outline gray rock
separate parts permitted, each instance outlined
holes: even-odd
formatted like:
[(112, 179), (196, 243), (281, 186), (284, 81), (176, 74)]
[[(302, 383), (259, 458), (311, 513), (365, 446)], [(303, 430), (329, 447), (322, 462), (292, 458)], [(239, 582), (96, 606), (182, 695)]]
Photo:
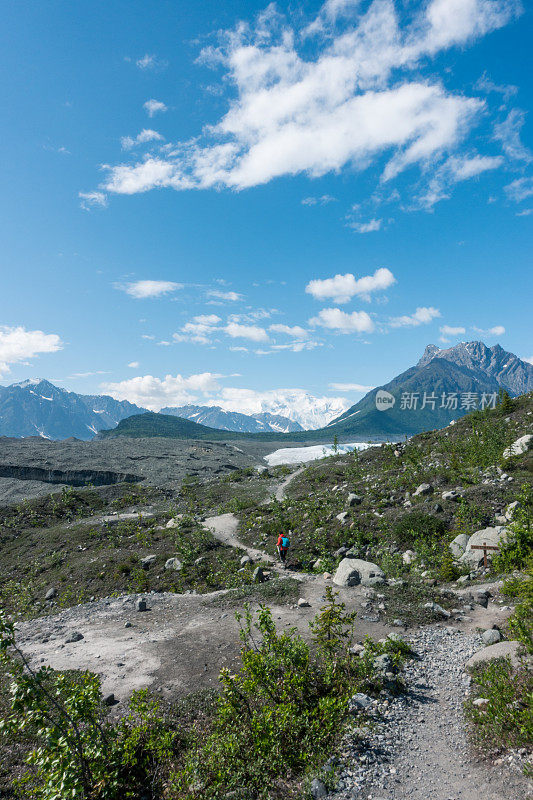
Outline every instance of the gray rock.
[(55, 587), (51, 587), (46, 593), (45, 596), (45, 600), (49, 601), (53, 599), (57, 596), (57, 591)]
[(421, 483), (414, 492), (413, 495), (414, 496), (428, 495), (432, 492), (432, 488), (430, 484), (426, 483)]
[(241, 566), (245, 566), (254, 563), (249, 555), (244, 555), (240, 560), (240, 564)]
[(475, 653), (466, 663), (465, 668), (468, 669), (480, 663), (485, 663), (493, 659), (499, 658), (510, 657), (512, 664), (516, 667), (520, 665), (520, 660), (518, 654), (523, 647), (519, 641), (501, 641), (493, 645), (483, 648)]
[(65, 638), (65, 643), (74, 643), (80, 641), (84, 639), (84, 637), (82, 633), (76, 631), (68, 635), (66, 639)]
[(487, 608), (490, 595), (489, 591), (482, 591), (482, 590), (475, 593), (474, 598), (474, 602), (478, 605), (483, 606), (481, 607)]
[(347, 504), (351, 507), (361, 504), (362, 500), (362, 498), (356, 494), (354, 493), (349, 493), (347, 500)]
[(156, 560), (157, 556), (152, 554), (145, 557), (141, 559), (141, 566), (143, 569), (147, 569), (151, 567), (152, 565)]
[(501, 639), (501, 635), (499, 630), (495, 629), (490, 629), (484, 631), (482, 635), (482, 639), (485, 645), (490, 646), (498, 643)]
[(148, 610), (146, 599), (142, 598), (136, 601), (136, 608), (137, 612), (144, 612)]
[(252, 579), (254, 583), (262, 583), (266, 581), (265, 575), (261, 567), (257, 567), (254, 571), (253, 574)]
[(373, 663), (376, 670), (381, 673), (390, 672), (393, 666), (393, 662), (392, 657), (387, 653), (383, 654), (375, 658)]
[(411, 550), (406, 550), (402, 555), (403, 564), (410, 565), (416, 557), (416, 555), (415, 551)]
[(103, 697), (103, 701), (104, 705), (108, 706), (112, 706), (117, 704), (118, 702), (116, 698), (115, 697), (114, 693), (109, 693), (109, 694)]
[(316, 778), (311, 782), (310, 791), (311, 797), (315, 800), (319, 800), (327, 796), (328, 792), (325, 784), (320, 779)]
[(304, 598), (299, 598), (298, 601), (298, 607), (302, 608), (306, 608), (311, 607), (311, 604)]
[[(473, 545), (477, 547), (486, 544), (491, 547), (499, 548), (508, 535), (508, 528), (501, 526), (489, 527), (476, 531), (469, 539), (464, 553), (459, 560), (471, 567), (477, 567), (482, 564), (484, 559), (483, 550), (476, 549), (472, 550)], [(496, 551), (492, 550), (487, 550), (487, 559), (491, 560)]]
[(349, 701), (348, 706), (349, 713), (357, 713), (369, 707), (372, 703), (372, 698), (367, 695), (363, 693), (357, 693), (351, 697)]
[(336, 585), (345, 587), (354, 586), (361, 584), (366, 586), (371, 585), (375, 585), (368, 582), (377, 578), (379, 582), (384, 582), (385, 576), (382, 570), (374, 563), (355, 558), (344, 558), (340, 563), (333, 577), (333, 581)]
[(348, 512), (344, 511), (336, 515), (336, 519), (343, 524), (345, 523), (348, 516)]
[(533, 438), (533, 434), (526, 434), (515, 441), (510, 447), (505, 449), (503, 453), (503, 458), (509, 458), (513, 456), (524, 454), (532, 446)]
[(165, 569), (168, 570), (180, 571), (182, 568), (182, 562), (176, 557), (170, 557), (165, 563)]
[(429, 602), (424, 604), (424, 608), (426, 608), (430, 610), (444, 618), (448, 619), (451, 615), (451, 613), (438, 604), (434, 602)]
[(511, 521), (516, 511), (520, 506), (519, 501), (514, 501), (507, 506), (505, 513), (505, 517), (506, 521)]
[(465, 553), (468, 543), (470, 537), (465, 533), (457, 535), (451, 543), (450, 541), (449, 547), (452, 553), (455, 558), (459, 558)]
[(441, 494), (443, 500), (456, 500), (461, 497), (460, 493), (458, 491), (454, 490), (450, 490), (442, 493), (442, 496)]

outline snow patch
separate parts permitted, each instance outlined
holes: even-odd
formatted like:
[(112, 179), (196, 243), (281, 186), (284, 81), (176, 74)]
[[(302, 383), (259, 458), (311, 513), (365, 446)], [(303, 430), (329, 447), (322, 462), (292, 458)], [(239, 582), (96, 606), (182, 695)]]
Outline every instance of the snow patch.
[(375, 444), (362, 442), (339, 444), (335, 453), (333, 446), (329, 445), (316, 445), (293, 448), (285, 448), (279, 449), (265, 456), (265, 460), (269, 466), (275, 466), (283, 464), (297, 464), (319, 459), (337, 454), (344, 454), (356, 450), (361, 451), (373, 446), (379, 446)]

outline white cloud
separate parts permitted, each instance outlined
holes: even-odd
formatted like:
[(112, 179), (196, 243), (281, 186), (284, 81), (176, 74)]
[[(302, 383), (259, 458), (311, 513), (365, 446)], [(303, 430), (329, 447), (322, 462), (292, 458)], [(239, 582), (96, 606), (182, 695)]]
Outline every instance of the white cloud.
[(450, 197), (453, 186), (458, 183), (476, 177), (486, 171), (496, 169), (503, 165), (504, 159), (500, 156), (485, 156), (476, 155), (463, 157), (450, 157), (436, 170), (425, 192), (418, 199), (419, 205), (430, 210), (437, 202)]
[(145, 55), (135, 61), (136, 66), (143, 71), (159, 69), (160, 67), (164, 66), (164, 62), (160, 61), (156, 55), (146, 53)]
[(453, 336), (462, 335), (466, 333), (465, 327), (459, 326), (455, 326), (457, 327), (445, 325), (440, 327), (440, 331), (443, 336)]
[(529, 357), (524, 357), (522, 360), (528, 363), (533, 365), (533, 355)]
[(140, 365), (141, 364), (137, 361), (133, 361), (127, 364), (128, 367), (134, 369), (138, 368)]
[(225, 291), (213, 289), (206, 293), (208, 297), (223, 301), (234, 302), (239, 301), (243, 299), (243, 295), (233, 291)]
[(42, 353), (52, 353), (63, 349), (63, 343), (58, 334), (46, 334), (40, 330), (27, 330), (22, 326), (0, 326), (0, 374), (9, 372), (12, 364), (24, 362)]
[(315, 197), (311, 196), (305, 198), (301, 200), (302, 205), (310, 206), (321, 205), (325, 205), (336, 201), (335, 197), (331, 195), (326, 194), (319, 197)]
[(276, 352), (287, 351), (297, 353), (316, 349), (318, 347), (322, 346), (320, 342), (309, 340), (299, 340), (301, 341), (296, 341), (285, 344), (273, 344), (271, 347), (271, 352)]
[(487, 336), (500, 336), (505, 334), (506, 330), (504, 326), (500, 325), (496, 325), (488, 329), (482, 329), (477, 327), (473, 327), (473, 330), (482, 335)]
[(244, 325), (233, 322), (229, 322), (224, 328), (225, 333), (232, 338), (242, 338), (257, 342), (265, 342), (269, 340), (267, 332), (261, 327), (254, 325)]
[(456, 337), (462, 335), (466, 333), (465, 327), (459, 326), (451, 326), (445, 325), (440, 327), (440, 334), (441, 332), (440, 341), (443, 343), (447, 343), (450, 341), (448, 337)]
[(514, 108), (510, 111), (506, 119), (495, 126), (494, 138), (501, 142), (502, 148), (506, 155), (511, 159), (528, 163), (533, 159), (531, 151), (522, 143), (520, 136), (520, 132), (525, 122), (525, 114), (522, 110)]
[(138, 281), (129, 283), (124, 286), (118, 285), (115, 287), (122, 289), (130, 296), (136, 299), (156, 298), (183, 288), (183, 285), (172, 281), (154, 280), (140, 280)]
[(515, 180), (505, 187), (506, 192), (509, 197), (516, 202), (520, 202), (532, 196), (533, 196), (533, 177), (524, 177)]
[(228, 388), (223, 389), (216, 399), (216, 404), (226, 410), (233, 410), (252, 415), (263, 412), (278, 414), (299, 422), (306, 428), (317, 428), (327, 424), (346, 410), (349, 404), (344, 397), (313, 396), (304, 390), (296, 388), (282, 389), (277, 389), (261, 392), (243, 388)]
[(440, 317), (441, 313), (438, 309), (431, 307), (417, 307), (416, 311), (411, 315), (408, 315), (392, 318), (389, 323), (391, 327), (416, 327), (420, 325), (429, 323), (434, 319)]
[(366, 222), (362, 222), (350, 221), (347, 226), (359, 233), (365, 233), (374, 232), (380, 230), (382, 225), (382, 219), (374, 218)]
[(121, 138), (121, 143), (122, 149), (128, 150), (138, 145), (154, 141), (161, 141), (165, 138), (161, 134), (154, 130), (150, 129), (144, 129), (134, 138), (127, 136)]
[(101, 387), (105, 393), (119, 400), (124, 399), (141, 406), (156, 411), (166, 405), (181, 405), (194, 402), (198, 399), (198, 394), (207, 396), (220, 389), (218, 381), (220, 375), (208, 372), (194, 374), (186, 378), (179, 374), (175, 376), (169, 375), (162, 379), (149, 375), (135, 377), (118, 382), (103, 383)]
[(310, 280), (304, 291), (319, 300), (330, 299), (338, 303), (346, 303), (356, 295), (368, 301), (372, 292), (385, 290), (397, 281), (390, 270), (386, 268), (379, 268), (373, 274), (356, 279), (354, 275), (350, 273), (344, 275), (338, 274), (331, 278), (322, 280), (318, 279)]
[(372, 332), (374, 329), (374, 324), (370, 316), (365, 311), (347, 313), (337, 308), (322, 309), (316, 317), (310, 319), (309, 324), (313, 326), (319, 326), (344, 334), (360, 332)]
[(345, 411), (349, 404), (344, 397), (314, 396), (303, 390), (295, 388), (271, 390), (264, 392), (243, 388), (220, 386), (220, 381), (224, 376), (207, 372), (186, 377), (179, 375), (168, 375), (163, 378), (158, 378), (150, 375), (140, 376), (118, 382), (101, 384), (102, 391), (119, 400), (126, 400), (156, 412), (166, 406), (178, 406), (193, 403), (219, 406), (225, 410), (251, 414), (266, 412), (282, 415), (300, 422), (304, 427), (315, 428), (321, 427)]
[(364, 385), (356, 383), (330, 383), (329, 387), (335, 390), (343, 392), (351, 392), (366, 393), (372, 390), (375, 386)]
[(200, 344), (210, 344), (214, 334), (218, 329), (218, 325), (222, 319), (216, 315), (197, 315), (190, 321), (184, 324), (178, 333), (173, 333), (173, 340), (177, 342), (188, 342)]
[(143, 104), (143, 108), (147, 111), (149, 117), (152, 118), (155, 114), (165, 112), (167, 111), (167, 107), (164, 102), (153, 99), (150, 99)]
[(81, 201), (80, 205), (84, 210), (89, 210), (93, 207), (105, 207), (107, 204), (107, 196), (102, 191), (94, 191), (90, 192), (79, 192), (78, 195)]
[(268, 329), (274, 333), (285, 334), (292, 337), (296, 338), (303, 339), (307, 338), (309, 334), (307, 330), (299, 326), (290, 326), (283, 324), (272, 324)]
[(163, 159), (109, 167), (105, 186), (110, 192), (129, 194), (163, 186), (178, 189), (225, 187), (241, 189), (267, 183), (275, 178), (303, 173), (315, 177), (347, 168), (365, 169), (385, 154), (390, 159), (383, 176), (386, 181), (416, 163), (431, 175), (430, 164), (437, 157), (458, 148), (486, 107), (483, 100), (447, 90), (438, 78), (419, 77), (419, 67), (451, 46), (462, 46), (506, 24), (520, 9), (513, 0), (429, 0), (402, 26), (393, 0), (376, 0), (338, 28), (339, 18), (348, 17), (358, 5), (347, 0), (327, 0), (315, 20), (314, 56), (304, 55), (302, 35), (309, 26), (293, 27), (271, 6), (258, 16), (254, 25), (239, 23), (235, 30), (221, 33), (221, 46), (203, 52), (203, 61), (223, 67), (226, 81), (235, 87), (227, 111), (216, 123), (205, 127), (201, 136), (175, 145)]

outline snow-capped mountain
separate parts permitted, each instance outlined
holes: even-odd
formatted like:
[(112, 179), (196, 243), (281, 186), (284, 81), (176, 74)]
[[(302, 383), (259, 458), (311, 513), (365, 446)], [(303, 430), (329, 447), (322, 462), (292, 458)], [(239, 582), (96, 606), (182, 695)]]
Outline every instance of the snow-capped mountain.
[(344, 412), (348, 406), (345, 398), (335, 397), (315, 396), (303, 390), (297, 389), (280, 389), (257, 393), (253, 392), (249, 393), (239, 390), (234, 398), (226, 396), (223, 400), (217, 400), (217, 404), (225, 411), (234, 411), (255, 417), (264, 413), (283, 417), (298, 423), (304, 429), (316, 429), (324, 426)]
[(297, 422), (286, 417), (265, 412), (254, 415), (249, 415), (234, 411), (226, 411), (218, 406), (206, 406), (186, 405), (179, 407), (170, 407), (162, 408), (160, 413), (181, 417), (213, 428), (230, 431), (251, 432), (273, 432), (284, 433), (304, 430), (302, 426)]
[(140, 413), (145, 410), (126, 401), (118, 401), (106, 396), (80, 395), (60, 388), (46, 380), (34, 380), (30, 379), (7, 387), (0, 386), (0, 435), (15, 437), (40, 436), (44, 438), (59, 439), (74, 437), (85, 440), (92, 439), (99, 430), (114, 427), (125, 417)]

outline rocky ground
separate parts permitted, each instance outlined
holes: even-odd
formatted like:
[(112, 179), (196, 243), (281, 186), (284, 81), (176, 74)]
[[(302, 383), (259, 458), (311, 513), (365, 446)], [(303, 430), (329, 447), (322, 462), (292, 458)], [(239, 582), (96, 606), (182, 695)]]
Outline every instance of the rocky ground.
[(370, 718), (376, 722), (375, 730), (366, 725), (353, 731), (345, 737), (343, 750), (347, 765), (341, 772), (338, 790), (328, 795), (330, 800), (442, 800), (517, 800), (531, 796), (533, 784), (524, 777), (525, 752), (514, 752), (497, 769), (475, 758), (466, 735), (462, 705), (469, 692), (470, 678), (464, 669), (468, 659), (484, 645), (478, 634), (441, 624), (409, 635), (406, 639), (416, 653), (416, 658), (408, 662), (404, 677), (408, 688), (406, 693), (390, 699), (371, 701)]
[(82, 442), (78, 440), (51, 441), (39, 438), (20, 439), (0, 437), (0, 506), (49, 493), (51, 483), (55, 491), (66, 485), (80, 486), (113, 484), (123, 480), (134, 482), (142, 481), (149, 485), (162, 486), (169, 490), (178, 488), (186, 475), (206, 480), (229, 473), (233, 470), (264, 465), (263, 456), (279, 447), (279, 443), (243, 442), (212, 442), (165, 439), (112, 439), (101, 441)]

